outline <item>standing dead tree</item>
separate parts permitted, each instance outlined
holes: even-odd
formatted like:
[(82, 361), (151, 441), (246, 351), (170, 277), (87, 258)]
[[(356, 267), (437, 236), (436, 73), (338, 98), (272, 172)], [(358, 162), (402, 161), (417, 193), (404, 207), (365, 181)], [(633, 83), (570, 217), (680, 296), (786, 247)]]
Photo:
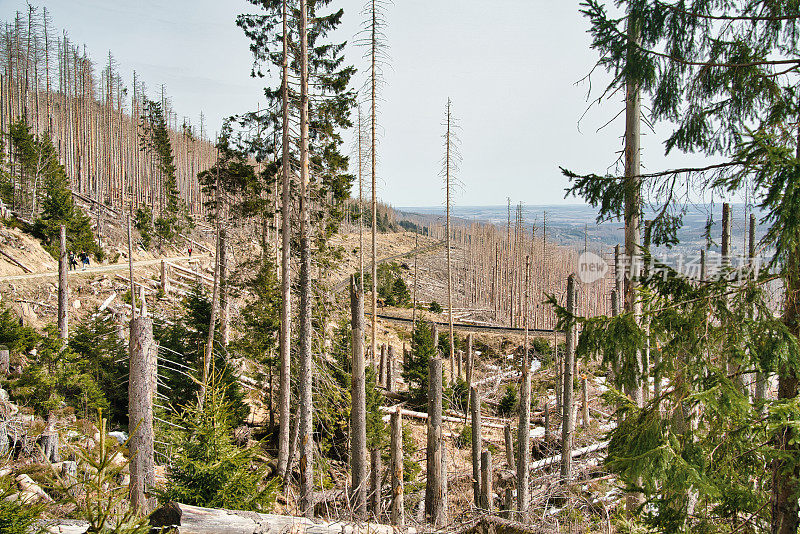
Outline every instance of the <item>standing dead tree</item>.
[(442, 438), (442, 360), (437, 356), (430, 359), (429, 364), (428, 389), (427, 448), (427, 476), (425, 494), (425, 514), (429, 521), (436, 527), (444, 526), (446, 519), (444, 504), (445, 499), (442, 476), (443, 459)]
[(446, 203), (446, 242), (447, 274), (449, 349), (450, 379), (454, 379), (454, 370), (455, 352), (453, 325), (453, 281), (451, 251), (452, 253), (451, 238), (452, 233), (451, 223), (452, 189), (457, 185), (456, 174), (461, 159), (457, 134), (458, 123), (452, 114), (452, 103), (448, 97), (446, 108), (445, 123), (446, 130), (444, 135), (445, 153), (442, 173), (445, 179)]
[(524, 518), (529, 505), (528, 490), (530, 443), (530, 424), (531, 386), (528, 329), (528, 294), (530, 263), (530, 258), (528, 257), (525, 264), (524, 299), (524, 312), (523, 317), (525, 328), (524, 341), (523, 345), (522, 372), (520, 394), (518, 436), (517, 479), (517, 509)]
[(357, 518), (365, 518), (366, 464), (366, 399), (364, 345), (364, 311), (363, 292), (353, 276), (351, 280), (350, 296), (351, 300), (352, 361), (351, 378), (351, 396), (352, 400), (351, 415), (351, 440), (350, 461), (352, 489), (352, 507)]
[[(575, 362), (575, 326), (571, 320), (566, 332), (566, 347), (564, 360), (563, 385), (562, 443), (561, 466), (561, 479), (568, 484), (572, 477), (572, 469), (571, 458), (574, 423), (573, 395), (574, 389), (573, 378)], [(575, 313), (575, 282), (574, 275), (570, 275), (567, 282), (567, 312), (571, 315)]]

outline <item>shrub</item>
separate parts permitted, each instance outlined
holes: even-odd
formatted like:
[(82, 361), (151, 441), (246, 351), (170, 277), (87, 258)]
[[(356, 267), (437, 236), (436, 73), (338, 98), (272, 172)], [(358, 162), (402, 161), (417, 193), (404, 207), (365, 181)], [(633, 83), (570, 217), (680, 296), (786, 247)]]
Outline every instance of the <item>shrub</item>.
[(430, 303), (429, 308), (431, 312), (439, 314), (443, 312), (443, 309), (440, 304), (439, 305), (435, 300)]
[(238, 447), (233, 441), (231, 423), (234, 417), (232, 404), (225, 399), (225, 389), (217, 386), (215, 381), (206, 391), (205, 404), (202, 410), (195, 404), (183, 411), (180, 416), (181, 425), (185, 428), (178, 433), (178, 447), (167, 475), (167, 487), (158, 494), (161, 501), (175, 501), (196, 506), (258, 511), (268, 510), (276, 497), (277, 478), (265, 484), (261, 483), (266, 473), (264, 468), (253, 469), (257, 448)]
[(512, 385), (507, 385), (503, 396), (498, 403), (498, 413), (502, 416), (510, 416), (515, 411), (518, 405), (517, 389)]
[(7, 476), (0, 479), (0, 533), (7, 534), (30, 534), (34, 532), (41, 532), (41, 530), (35, 528), (35, 524), (43, 510), (42, 505), (33, 504), (10, 497), (17, 492), (13, 477)]

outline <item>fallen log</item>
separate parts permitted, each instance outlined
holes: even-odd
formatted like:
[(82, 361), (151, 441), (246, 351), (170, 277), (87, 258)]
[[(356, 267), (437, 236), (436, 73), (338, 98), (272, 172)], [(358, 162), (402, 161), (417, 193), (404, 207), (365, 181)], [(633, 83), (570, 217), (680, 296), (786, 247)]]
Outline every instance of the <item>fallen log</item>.
[(26, 273), (32, 273), (33, 270), (16, 259), (4, 251), (0, 250), (0, 254), (7, 259), (13, 264), (20, 268)]
[[(421, 412), (417, 412), (405, 409), (401, 409), (402, 416), (417, 419), (427, 420), (428, 416), (427, 413)], [(443, 414), (442, 419), (444, 421), (464, 424), (464, 419), (450, 416), (444, 416)], [(482, 426), (491, 428), (504, 429), (504, 425), (501, 424), (486, 422)], [(387, 414), (390, 414), (395, 411), (396, 407), (391, 407), (381, 406), (380, 411)]]
[(162, 527), (163, 532), (168, 529), (175, 534), (279, 534), (289, 532), (293, 534), (393, 534), (399, 532), (416, 533), (415, 529), (396, 529), (391, 526), (372, 523), (353, 523), (337, 521), (328, 522), (322, 521), (316, 522), (303, 517), (285, 516), (252, 512), (204, 508), (171, 502), (153, 512), (150, 518), (151, 527)]
[[(575, 458), (583, 455), (602, 450), (608, 447), (609, 441), (605, 441), (571, 451), (571, 458)], [(560, 454), (531, 463), (531, 471), (542, 469), (551, 465), (558, 465), (561, 460), (561, 455)]]

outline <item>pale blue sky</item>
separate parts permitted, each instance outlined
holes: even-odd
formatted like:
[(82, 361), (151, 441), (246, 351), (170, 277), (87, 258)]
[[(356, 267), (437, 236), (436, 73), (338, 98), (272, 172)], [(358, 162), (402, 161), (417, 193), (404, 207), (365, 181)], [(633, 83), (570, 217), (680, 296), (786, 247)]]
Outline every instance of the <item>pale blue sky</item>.
[[(575, 84), (590, 71), (597, 55), (589, 49), (588, 24), (579, 13), (577, 0), (396, 0), (387, 13), (391, 66), (386, 69), (380, 119), (381, 135), (378, 195), (396, 206), (429, 206), (442, 204), (444, 195), (439, 177), (443, 147), (441, 125), (448, 96), (453, 100), (454, 114), (460, 119), (463, 162), (458, 176), (464, 186), (454, 199), (460, 205), (504, 205), (506, 197), (529, 204), (576, 203), (575, 198), (562, 199), (566, 181), (557, 169), (560, 165), (579, 171), (604, 172), (616, 159), (624, 124), (619, 118), (599, 134), (596, 129), (613, 118), (622, 108), (622, 96), (589, 111), (578, 129), (578, 122), (587, 107), (587, 83)], [(178, 113), (198, 122), (201, 109), (212, 132), (218, 129), (224, 116), (254, 109), (261, 98), (262, 81), (249, 79), (251, 60), (247, 41), (233, 22), (237, 14), (252, 7), (243, 0), (172, 0), (168, 1), (40, 0), (35, 5), (49, 8), (56, 28), (67, 30), (74, 42), (84, 43), (97, 62), (111, 50), (127, 80), (134, 69), (154, 92), (164, 83)], [(333, 0), (346, 11), (338, 39), (353, 41), (362, 19), (363, 0)], [(664, 161), (656, 135), (644, 139), (643, 162), (655, 170), (677, 161)], [(28, 9), (22, 0), (0, 0), (0, 20), (11, 20), (15, 11)], [(366, 67), (361, 50), (350, 47), (349, 60), (361, 69)], [(595, 92), (608, 80), (604, 73), (595, 71), (591, 81)], [(354, 85), (361, 86), (365, 69)]]

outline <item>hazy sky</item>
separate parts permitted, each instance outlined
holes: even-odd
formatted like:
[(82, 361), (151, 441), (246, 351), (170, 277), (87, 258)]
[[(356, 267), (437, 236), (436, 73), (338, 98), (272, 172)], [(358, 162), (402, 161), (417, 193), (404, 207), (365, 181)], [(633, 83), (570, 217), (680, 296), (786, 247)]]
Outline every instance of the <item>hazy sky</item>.
[[(623, 107), (622, 95), (591, 109), (578, 124), (588, 106), (586, 77), (595, 62), (596, 53), (589, 49), (588, 23), (579, 13), (577, 0), (397, 0), (388, 8), (386, 33), (391, 59), (381, 97), (378, 195), (395, 206), (428, 206), (442, 204), (444, 195), (439, 174), (443, 154), (442, 125), (447, 97), (452, 98), (454, 114), (460, 121), (462, 163), (458, 177), (464, 186), (453, 198), (458, 205), (504, 205), (507, 197), (528, 204), (576, 203), (576, 198), (563, 199), (566, 182), (558, 170), (559, 165), (579, 171), (604, 172), (618, 157), (624, 125), (621, 116), (599, 133), (595, 130), (615, 117)], [(254, 109), (262, 99), (263, 81), (249, 79), (251, 60), (247, 41), (234, 22), (236, 15), (252, 7), (244, 0), (137, 0), (39, 0), (35, 5), (49, 8), (56, 28), (67, 30), (74, 42), (83, 43), (98, 63), (111, 50), (127, 80), (135, 69), (154, 94), (163, 82), (178, 114), (188, 116), (196, 125), (202, 110), (212, 133), (218, 129), (224, 116)], [(333, 0), (346, 11), (337, 39), (353, 42), (361, 24), (364, 0)], [(657, 135), (645, 137), (642, 161), (651, 170), (677, 162), (664, 160)], [(348, 59), (361, 70), (353, 86), (360, 87), (367, 73), (363, 50), (350, 45)], [(0, 19), (11, 20), (15, 11), (28, 9), (22, 0), (0, 0)], [(599, 70), (591, 76), (595, 97), (609, 78)]]

